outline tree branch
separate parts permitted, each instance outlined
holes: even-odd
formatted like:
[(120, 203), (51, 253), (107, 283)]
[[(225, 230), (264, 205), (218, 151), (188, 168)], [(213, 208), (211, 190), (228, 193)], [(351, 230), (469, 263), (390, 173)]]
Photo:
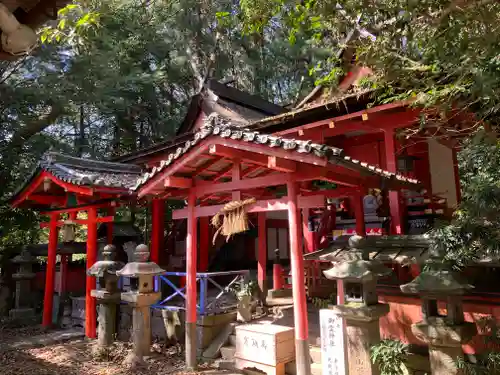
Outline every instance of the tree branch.
[(30, 122), (24, 126), (17, 132), (13, 136), (11, 141), (9, 144), (10, 147), (15, 147), (21, 145), (33, 136), (40, 132), (44, 130), (49, 126), (53, 124), (64, 112), (62, 108), (58, 106), (52, 106), (50, 112)]

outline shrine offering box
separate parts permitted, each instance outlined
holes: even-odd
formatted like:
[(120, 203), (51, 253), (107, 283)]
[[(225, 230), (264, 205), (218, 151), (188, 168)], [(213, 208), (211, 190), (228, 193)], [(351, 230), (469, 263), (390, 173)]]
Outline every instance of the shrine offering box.
[(236, 326), (236, 350), (235, 357), (243, 360), (260, 363), (271, 366), (275, 366), (295, 360), (295, 353), (294, 332), (293, 328), (270, 324), (248, 324)]

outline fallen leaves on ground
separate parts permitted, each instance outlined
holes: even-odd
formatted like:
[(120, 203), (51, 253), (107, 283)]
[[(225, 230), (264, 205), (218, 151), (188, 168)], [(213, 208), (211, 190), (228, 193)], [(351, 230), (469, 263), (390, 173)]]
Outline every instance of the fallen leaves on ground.
[[(96, 361), (92, 355), (92, 347), (96, 343), (82, 340), (67, 343), (43, 347), (0, 353), (0, 375), (14, 374), (20, 375), (124, 375), (155, 374), (159, 375), (174, 374), (188, 375), (183, 370), (184, 364), (183, 355), (179, 346), (164, 347), (158, 344), (154, 345), (151, 357), (146, 358), (146, 364), (144, 368), (132, 370), (123, 365), (123, 361), (131, 348), (131, 343), (116, 343), (111, 352), (108, 361)], [(200, 372), (210, 368), (206, 365)]]

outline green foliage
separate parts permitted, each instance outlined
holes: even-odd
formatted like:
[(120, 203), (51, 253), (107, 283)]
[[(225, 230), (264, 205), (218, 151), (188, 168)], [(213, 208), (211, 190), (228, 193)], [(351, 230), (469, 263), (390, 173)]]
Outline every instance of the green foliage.
[(379, 343), (371, 347), (371, 361), (379, 366), (381, 375), (409, 375), (409, 371), (405, 364), (405, 360), (408, 354), (408, 346), (397, 340), (385, 339)]
[(498, 213), (500, 209), (500, 171), (497, 166), (500, 162), (500, 143), (495, 139), (481, 133), (474, 138), (466, 142), (458, 157), (461, 180), (462, 200), (457, 208), (453, 222), (449, 225), (433, 230), (431, 234), (435, 242), (435, 251), (442, 256), (445, 267), (452, 267), (461, 268), (483, 257), (497, 257), (500, 253), (500, 217)]
[[(497, 31), (500, 24), (500, 3), (494, 0), (462, 2), (444, 0), (428, 1), (391, 0), (370, 4), (363, 0), (318, 1), (278, 0), (260, 0), (256, 2), (240, 2), (247, 32), (258, 32), (279, 22), (289, 36), (292, 43), (304, 42), (317, 49), (325, 51), (323, 58), (310, 64), (312, 74), (316, 77), (317, 83), (336, 85), (339, 75), (345, 67), (338, 51), (347, 51), (345, 57), (349, 58), (349, 51), (355, 51), (355, 62), (371, 67), (382, 96), (377, 99), (385, 101), (412, 99), (426, 106), (440, 106), (446, 111), (452, 106), (457, 109), (475, 111), (480, 119), (486, 119), (497, 125), (500, 106), (499, 79), (500, 61), (499, 57), (500, 35)], [(483, 37), (488, 29), (488, 38)]]
[(337, 296), (336, 294), (332, 294), (327, 298), (322, 298), (316, 297), (312, 298), (312, 302), (314, 306), (320, 309), (323, 309), (328, 308), (329, 305), (334, 305), (338, 302), (336, 302)]
[(47, 26), (40, 31), (40, 39), (42, 43), (65, 42), (76, 45), (85, 45), (85, 36), (91, 31), (99, 25), (100, 12), (88, 11), (79, 4), (69, 4), (58, 11), (58, 19), (59, 21), (56, 27)]
[(482, 334), (481, 337), (485, 346), (488, 350), (484, 353), (478, 354), (475, 362), (471, 362), (462, 357), (458, 359), (457, 367), (462, 370), (464, 375), (496, 375), (500, 374), (500, 353), (498, 349), (500, 346), (500, 328), (497, 321), (491, 317), (484, 317), (478, 321), (478, 325)]
[(257, 283), (253, 280), (249, 281), (240, 280), (240, 281), (234, 284), (230, 287), (231, 292), (233, 292), (238, 299), (240, 299), (247, 296), (248, 297), (253, 297), (257, 291), (258, 289)]

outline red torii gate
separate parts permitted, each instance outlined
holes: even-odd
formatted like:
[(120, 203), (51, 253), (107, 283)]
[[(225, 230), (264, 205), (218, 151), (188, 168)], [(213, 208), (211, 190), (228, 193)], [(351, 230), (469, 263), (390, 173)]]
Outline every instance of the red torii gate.
[[(197, 312), (196, 308), (197, 230), (197, 218), (212, 216), (219, 212), (225, 202), (255, 197), (256, 201), (246, 212), (264, 213), (268, 211), (288, 210), (294, 308), (297, 374), (310, 374), (307, 312), (301, 234), (301, 223), (298, 208), (324, 207), (325, 199), (319, 190), (316, 195), (311, 195), (310, 182), (314, 180), (329, 181), (350, 189), (356, 197), (356, 224), (358, 233), (365, 233), (362, 199), (364, 189), (380, 186), (383, 179), (387, 189), (396, 190), (404, 186), (415, 185), (416, 181), (352, 159), (344, 154), (341, 149), (313, 143), (309, 141), (297, 141), (244, 130), (234, 127), (217, 116), (212, 115), (206, 120), (206, 125), (174, 153), (167, 155), (160, 164), (142, 177), (134, 188), (139, 197), (151, 196), (158, 200), (171, 198), (187, 199), (187, 208), (173, 212), (173, 219), (187, 218), (186, 261), (187, 284), (186, 299), (186, 363), (188, 368), (196, 368), (196, 328)], [(258, 265), (258, 278), (261, 285), (265, 276), (265, 257), (267, 253), (264, 231), (260, 227), (265, 217), (259, 213)], [(287, 194), (285, 198), (275, 199), (267, 187), (286, 185)], [(200, 255), (206, 253), (206, 244), (201, 244)], [(302, 191), (308, 191), (308, 196), (300, 195)]]
[[(68, 224), (78, 224), (87, 226), (87, 269), (97, 261), (97, 224), (107, 222), (108, 226), (108, 241), (111, 241), (115, 207), (121, 199), (130, 199), (130, 187), (134, 185), (142, 170), (136, 166), (117, 163), (104, 162), (72, 157), (52, 152), (45, 154), (39, 164), (30, 177), (10, 199), (10, 204), (14, 207), (35, 209), (50, 217), (49, 222), (40, 225), (49, 228), (48, 256), (47, 263), (42, 326), (47, 327), (52, 325), (53, 300), (58, 232), (59, 228)], [(86, 314), (85, 331), (86, 337), (96, 338), (96, 305), (95, 298), (91, 297), (90, 291), (96, 287), (96, 278), (86, 276)], [(86, 220), (77, 219), (77, 214), (82, 211), (87, 211), (88, 215)], [(98, 209), (106, 209), (108, 216), (99, 218)], [(60, 220), (61, 214), (68, 214), (68, 220)]]

